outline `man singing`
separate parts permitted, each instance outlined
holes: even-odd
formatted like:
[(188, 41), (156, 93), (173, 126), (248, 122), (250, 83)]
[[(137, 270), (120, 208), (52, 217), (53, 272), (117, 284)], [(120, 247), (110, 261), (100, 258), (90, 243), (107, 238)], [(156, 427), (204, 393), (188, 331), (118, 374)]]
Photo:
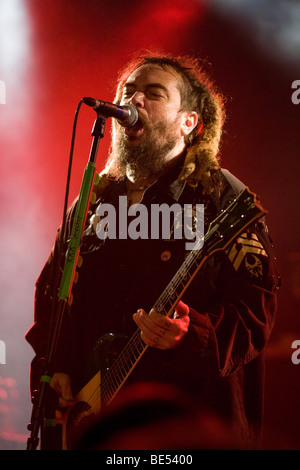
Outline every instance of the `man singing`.
[[(232, 201), (246, 187), (228, 171), (220, 167), (219, 150), (225, 115), (223, 99), (203, 72), (196, 59), (149, 55), (134, 59), (120, 75), (115, 101), (119, 105), (134, 105), (138, 111), (138, 122), (130, 127), (121, 126), (117, 121), (113, 121), (111, 151), (106, 165), (93, 189), (96, 196), (90, 204), (81, 246), (77, 281), (72, 290), (72, 302), (64, 316), (57, 348), (51, 385), (59, 396), (61, 409), (70, 405), (75, 394), (94, 373), (92, 353), (109, 333), (117, 334), (117, 344), (123, 337), (126, 342), (136, 330), (147, 349), (128, 376), (123, 387), (131, 383), (160, 383), (171, 384), (194, 397), (199, 406), (230, 424), (245, 447), (255, 445), (261, 431), (263, 399), (264, 349), (270, 337), (276, 310), (276, 292), (279, 282), (270, 242), (264, 222), (254, 223), (224, 250), (218, 251), (207, 259), (178, 303), (172, 315), (166, 316), (153, 306), (189, 254), (184, 236), (180, 239), (174, 236), (174, 224), (170, 224), (170, 236), (151, 237), (151, 230), (143, 237), (98, 237), (102, 204), (108, 204), (116, 210), (116, 221), (120, 220), (119, 197), (126, 196), (127, 210), (139, 203), (151, 214), (154, 205), (204, 206), (204, 230)], [(25, 337), (37, 353), (32, 365), (32, 388), (38, 387), (37, 362), (46, 354), (51, 328), (51, 310), (56, 294), (53, 290), (53, 267), (63, 266), (63, 259), (58, 259), (57, 240), (54, 249), (37, 282), (36, 289), (35, 322)], [(67, 247), (77, 200), (68, 211), (67, 233), (63, 241), (60, 229), (56, 238)], [(146, 223), (151, 227), (151, 216)]]

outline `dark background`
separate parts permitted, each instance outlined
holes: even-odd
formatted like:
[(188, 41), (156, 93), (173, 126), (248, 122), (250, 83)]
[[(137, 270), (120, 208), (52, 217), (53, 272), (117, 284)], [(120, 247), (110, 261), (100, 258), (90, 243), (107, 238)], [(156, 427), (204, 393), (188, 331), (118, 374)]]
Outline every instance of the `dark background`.
[[(2, 96), (0, 108), (1, 229), (0, 233), (1, 285), (0, 340), (5, 343), (6, 355), (0, 366), (0, 449), (24, 449), (28, 437), (26, 427), (30, 418), (29, 367), (33, 352), (23, 338), (32, 323), (34, 284), (53, 244), (56, 230), (61, 221), (73, 121), (77, 105), (83, 96), (92, 96), (112, 102), (118, 70), (126, 64), (133, 53), (142, 49), (155, 49), (176, 54), (194, 54), (206, 61), (208, 71), (227, 98), (227, 119), (222, 147), (222, 164), (256, 192), (269, 212), (267, 220), (274, 243), (283, 282), (278, 299), (278, 313), (277, 322), (267, 352), (265, 427), (265, 446), (281, 449), (300, 449), (298, 433), (300, 421), (299, 399), (300, 391), (300, 367), (291, 362), (292, 342), (300, 338), (299, 312), (300, 290), (298, 284), (300, 268), (298, 197), (299, 153), (299, 120), (300, 106), (292, 103), (292, 82), (300, 79), (300, 43), (296, 27), (300, 18), (299, 8), (296, 1), (223, 1), (177, 0), (128, 1), (2, 0), (0, 4), (0, 80), (6, 84), (5, 103)], [(88, 160), (94, 116), (91, 108), (83, 107), (79, 116), (75, 148), (70, 200), (78, 193), (84, 168)], [(109, 146), (110, 125), (108, 121), (105, 137), (101, 142), (98, 154), (97, 169), (102, 170)]]

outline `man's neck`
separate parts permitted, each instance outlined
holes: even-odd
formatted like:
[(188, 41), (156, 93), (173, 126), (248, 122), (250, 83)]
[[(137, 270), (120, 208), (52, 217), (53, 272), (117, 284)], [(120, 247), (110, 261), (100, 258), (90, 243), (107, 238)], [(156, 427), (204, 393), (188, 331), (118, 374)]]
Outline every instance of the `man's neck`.
[(165, 162), (164, 168), (162, 170), (159, 174), (138, 174), (130, 170), (128, 167), (126, 173), (127, 181), (127, 187), (133, 190), (138, 189), (145, 189), (154, 183), (158, 179), (170, 170), (182, 155), (182, 154), (178, 155), (178, 156), (171, 159)]
[(133, 190), (143, 190), (150, 186), (153, 182), (157, 180), (157, 176), (151, 175), (153, 176), (141, 176), (134, 178), (127, 176), (127, 185), (128, 189)]

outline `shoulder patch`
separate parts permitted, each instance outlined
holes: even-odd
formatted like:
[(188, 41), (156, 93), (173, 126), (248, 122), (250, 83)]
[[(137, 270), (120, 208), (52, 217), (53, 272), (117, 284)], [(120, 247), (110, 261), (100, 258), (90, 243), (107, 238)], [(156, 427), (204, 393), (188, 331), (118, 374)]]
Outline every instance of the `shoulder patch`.
[(264, 270), (264, 266), (267, 260), (268, 255), (255, 233), (245, 232), (237, 238), (236, 242), (225, 252), (236, 271), (244, 271), (244, 273), (249, 275), (258, 279), (262, 279), (265, 275)]

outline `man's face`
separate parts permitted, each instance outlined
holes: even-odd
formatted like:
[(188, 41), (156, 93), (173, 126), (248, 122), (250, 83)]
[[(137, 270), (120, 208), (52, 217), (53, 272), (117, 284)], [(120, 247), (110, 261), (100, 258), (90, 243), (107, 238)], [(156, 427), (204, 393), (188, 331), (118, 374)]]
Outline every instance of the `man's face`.
[(184, 150), (184, 133), (182, 129), (183, 115), (181, 111), (181, 99), (179, 85), (180, 77), (174, 72), (165, 70), (158, 66), (152, 65), (144, 65), (130, 75), (124, 86), (121, 98), (121, 105), (131, 104), (137, 107), (139, 115), (139, 120), (135, 126), (126, 129), (116, 123), (113, 138), (113, 152), (122, 164), (138, 175), (158, 174), (171, 159), (179, 155)]

